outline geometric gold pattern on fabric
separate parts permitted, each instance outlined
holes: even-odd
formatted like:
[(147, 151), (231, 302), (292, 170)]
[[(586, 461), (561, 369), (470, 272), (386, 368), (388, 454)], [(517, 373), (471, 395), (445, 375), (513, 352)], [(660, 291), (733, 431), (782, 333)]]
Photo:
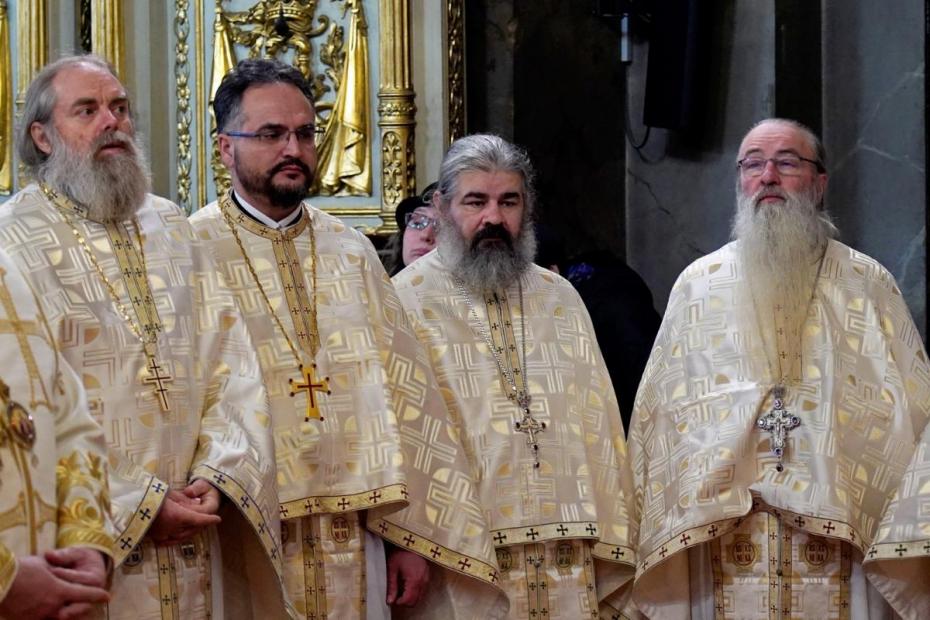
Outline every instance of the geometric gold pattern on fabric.
[(694, 262), (682, 272), (671, 293), (667, 310), (636, 398), (629, 445), (637, 492), (642, 501), (639, 517), (639, 555), (634, 599), (646, 613), (661, 614), (663, 606), (672, 604), (671, 589), (686, 597), (687, 584), (669, 583), (663, 568), (677, 552), (731, 534), (743, 517), (754, 510), (770, 510), (795, 531), (841, 540), (864, 555), (867, 566), (874, 542), (884, 534), (879, 526), (915, 454), (918, 440), (930, 417), (930, 372), (922, 342), (892, 275), (874, 260), (838, 242), (829, 241), (802, 333), (797, 381), (788, 383), (783, 406), (803, 422), (788, 435), (782, 472), (775, 470), (779, 458), (771, 453), (770, 436), (755, 428), (755, 420), (774, 405), (757, 328), (740, 324), (737, 289), (747, 285), (740, 272), (735, 242)]
[(284, 522), (286, 533), (284, 547), (286, 584), (290, 598), (297, 612), (304, 618), (366, 618), (366, 589), (364, 531), (360, 526), (358, 511), (342, 515), (314, 515)]
[(17, 575), (16, 558), (41, 554), (52, 549), (77, 546), (98, 550), (109, 557), (112, 553), (114, 531), (109, 516), (109, 500), (106, 487), (107, 463), (103, 433), (90, 417), (75, 374), (61, 359), (46, 317), (34, 294), (11, 257), (0, 250), (0, 348), (4, 353), (0, 392), (0, 469), (4, 473), (0, 490), (0, 592), (7, 593)]
[[(517, 284), (502, 292), (510, 302), (508, 315), (488, 317), (489, 304), (465, 304), (455, 280), (437, 251), (417, 261), (393, 280), (420, 341), (424, 344), (475, 474), (482, 507), (489, 517), (491, 542), (498, 550), (524, 544), (553, 546), (553, 554), (562, 541), (585, 542), (598, 580), (610, 584), (604, 592), (598, 592), (599, 602), (618, 592), (631, 579), (636, 560), (633, 544), (636, 536), (628, 515), (632, 500), (632, 485), (619, 409), (588, 315), (576, 292), (560, 277), (535, 266), (522, 276), (522, 304), (512, 301), (521, 297)], [(514, 402), (508, 398), (512, 382), (503, 380), (494, 353), (502, 354), (506, 371), (518, 370), (532, 398), (528, 408), (536, 420), (546, 419), (546, 432), (537, 434), (539, 467), (522, 433), (514, 432)], [(508, 339), (489, 337), (503, 351), (491, 351), (483, 334), (503, 328), (511, 330)]]
[(545, 618), (568, 620), (600, 617), (594, 574), (594, 565), (590, 552), (590, 545), (587, 541), (575, 539), (567, 541), (505, 546), (498, 549), (498, 559), (505, 558), (511, 569), (502, 572), (502, 586), (510, 596), (510, 611), (508, 619)]
[[(277, 515), (289, 533), (309, 516), (322, 522), (359, 517), (362, 510), (366, 529), (405, 547), (404, 538), (418, 541), (411, 550), (454, 572), (460, 559), (475, 567), (474, 572), (460, 571), (471, 576), (483, 602), (503, 599), (490, 577), (495, 565), (486, 518), (479, 504), (471, 468), (428, 363), (373, 247), (363, 235), (331, 216), (306, 204), (299, 222), (280, 232), (250, 220), (232, 203), (228, 221), (219, 203), (200, 208), (190, 219), (199, 239), (210, 247), (228, 285), (240, 304), (261, 365), (272, 412), (269, 422), (275, 442), (279, 503)], [(293, 390), (296, 362), (288, 339), (305, 355), (303, 364), (315, 364), (314, 378), (326, 377), (331, 394), (315, 393), (320, 419), (306, 420), (308, 392)], [(291, 597), (301, 601), (306, 587), (304, 566), (308, 550), (289, 541), (285, 551), (285, 577)], [(297, 332), (309, 327), (301, 318), (309, 315), (311, 306), (316, 306), (319, 347), (311, 358)], [(276, 245), (287, 249), (287, 264), (282, 264)], [(327, 565), (325, 575), (327, 588), (333, 574)], [(269, 305), (281, 321), (269, 320)], [(255, 280), (260, 280), (265, 295), (256, 289)], [(232, 221), (238, 241), (229, 228)]]
[(713, 540), (711, 557), (714, 580), (714, 606), (716, 619), (777, 620), (781, 618), (847, 620), (850, 616), (849, 584), (851, 571), (850, 549), (849, 544), (835, 538), (813, 535), (794, 529), (772, 514), (758, 511), (745, 518), (736, 530)]
[[(234, 299), (220, 283), (222, 277), (197, 240), (184, 215), (173, 203), (148, 195), (132, 221), (121, 222), (120, 247), (134, 249), (133, 278), (147, 281), (148, 291), (130, 289), (107, 226), (70, 214), (72, 227), (38, 187), (32, 184), (6, 203), (0, 215), (0, 242), (33, 284), (58, 348), (83, 383), (91, 413), (105, 434), (113, 521), (116, 528), (113, 598), (109, 605), (110, 616), (159, 614), (157, 553), (146, 553), (142, 542), (169, 488), (178, 489), (188, 484), (193, 470), (202, 465), (235, 481), (270, 523), (251, 522), (254, 531), (264, 528), (276, 540), (279, 534), (271, 440), (267, 427), (266, 399), (257, 364)], [(133, 314), (134, 302), (149, 315), (138, 319), (140, 333), (160, 333), (160, 341), (172, 344), (157, 351), (162, 388), (170, 389), (170, 410), (164, 411), (152, 391), (159, 386), (143, 384), (151, 357), (118, 306)], [(179, 617), (203, 616), (204, 579), (189, 580), (186, 572), (177, 579)], [(220, 545), (225, 545), (226, 518), (218, 527)], [(235, 543), (251, 550), (253, 541), (239, 536)], [(183, 564), (183, 549), (176, 545), (171, 552)], [(92, 252), (93, 262), (76, 236), (74, 229)], [(280, 546), (265, 540), (266, 549)], [(239, 511), (246, 519), (257, 514)], [(134, 566), (120, 565), (131, 557)]]

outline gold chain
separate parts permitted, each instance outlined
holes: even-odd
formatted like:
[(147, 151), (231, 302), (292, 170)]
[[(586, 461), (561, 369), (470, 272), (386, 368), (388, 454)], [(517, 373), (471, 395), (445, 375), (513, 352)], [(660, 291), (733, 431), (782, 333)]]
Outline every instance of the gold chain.
[[(225, 221), (235, 240), (253, 280), (256, 285), (276, 324), (286, 341), (298, 364), (302, 364), (302, 358), (274, 309), (240, 237), (237, 230), (237, 226), (230, 213), (231, 203), (230, 193), (226, 193), (219, 201), (219, 206)], [(319, 336), (317, 317), (317, 281), (315, 236), (312, 219), (308, 224), (310, 241), (311, 277), (311, 304), (309, 312), (312, 332), (309, 337), (311, 344), (311, 349), (314, 349), (313, 344), (318, 342)], [(315, 356), (317, 350), (311, 350), (311, 355)], [(310, 213), (305, 210), (305, 214), (310, 220)]]
[[(128, 325), (133, 333), (143, 345), (148, 354), (148, 345), (154, 344), (157, 340), (158, 330), (152, 330), (150, 336), (146, 337), (142, 330), (132, 319), (110, 280), (106, 275), (89, 245), (69, 213), (73, 208), (64, 202), (64, 198), (59, 195), (53, 190), (43, 183), (40, 187), (50, 201), (55, 205), (90, 261), (96, 272), (104, 284), (120, 316)], [(138, 223), (134, 220), (134, 226), (142, 264), (147, 273), (142, 240)]]

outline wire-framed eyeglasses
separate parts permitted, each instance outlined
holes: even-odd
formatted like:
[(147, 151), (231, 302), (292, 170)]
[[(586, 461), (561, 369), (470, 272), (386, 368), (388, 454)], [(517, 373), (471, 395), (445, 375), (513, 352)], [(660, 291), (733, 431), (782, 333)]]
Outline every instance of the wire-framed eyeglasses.
[(799, 176), (802, 172), (802, 163), (808, 163), (814, 165), (819, 173), (825, 172), (825, 168), (821, 162), (792, 154), (785, 154), (777, 157), (767, 158), (756, 156), (748, 156), (738, 161), (737, 166), (743, 176), (750, 177), (757, 177), (762, 175), (769, 161), (773, 162), (778, 173), (783, 176)]
[(222, 132), (229, 137), (253, 139), (262, 146), (275, 146), (282, 147), (288, 143), (292, 133), (301, 147), (305, 147), (315, 144), (315, 140), (318, 135), (322, 135), (322, 129), (311, 123), (292, 129), (288, 129), (282, 126), (274, 126), (266, 127), (255, 132), (229, 131)]
[(424, 230), (428, 227), (432, 226), (434, 231), (438, 230), (439, 223), (438, 220), (427, 215), (415, 212), (413, 213), (407, 213), (404, 218), (405, 226), (419, 231)]

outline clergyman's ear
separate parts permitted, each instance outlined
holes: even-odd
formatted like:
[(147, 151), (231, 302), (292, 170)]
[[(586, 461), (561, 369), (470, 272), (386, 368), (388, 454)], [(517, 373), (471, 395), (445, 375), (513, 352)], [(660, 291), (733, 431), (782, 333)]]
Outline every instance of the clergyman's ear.
[(52, 154), (52, 145), (49, 139), (45, 125), (37, 121), (30, 124), (30, 134), (33, 141), (39, 150), (47, 155)]

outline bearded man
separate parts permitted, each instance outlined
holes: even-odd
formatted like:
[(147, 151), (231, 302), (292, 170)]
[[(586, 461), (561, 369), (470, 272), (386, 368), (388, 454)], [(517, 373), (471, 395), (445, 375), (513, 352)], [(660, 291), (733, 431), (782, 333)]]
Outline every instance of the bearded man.
[(632, 575), (634, 534), (627, 512), (632, 490), (622, 426), (616, 398), (587, 311), (573, 287), (557, 274), (532, 264), (536, 244), (531, 221), (535, 198), (532, 167), (527, 156), (513, 145), (494, 135), (473, 135), (455, 141), (442, 162), (433, 203), (440, 215), (438, 247), (394, 277), (398, 293), (418, 336), (427, 348), (438, 380), (477, 479), (482, 508), (488, 515), (503, 587), (510, 601), (510, 618), (595, 618), (624, 606), (625, 584)]
[[(19, 157), (35, 181), (0, 208), (0, 242), (32, 283), (58, 348), (83, 380), (93, 418), (103, 427), (109, 452), (112, 515), (117, 531), (114, 553), (115, 572), (107, 615), (111, 618), (280, 616), (283, 611), (280, 583), (272, 566), (280, 553), (272, 448), (260, 375), (243, 323), (207, 252), (201, 249), (184, 215), (174, 204), (147, 193), (150, 175), (136, 139), (128, 95), (108, 64), (94, 56), (68, 57), (46, 66), (28, 88), (18, 142)], [(223, 578), (251, 581), (251, 590), (238, 580), (224, 588)], [(235, 546), (220, 553), (223, 540)], [(222, 493), (231, 499), (221, 510)]]
[[(316, 117), (310, 85), (298, 69), (272, 59), (244, 59), (224, 78), (214, 97), (220, 154), (232, 177), (232, 190), (190, 217), (197, 234), (210, 246), (246, 316), (247, 325), (257, 348), (271, 404), (271, 427), (275, 438), (286, 588), (296, 616), (308, 618), (389, 618), (389, 606), (416, 607), (425, 617), (484, 618), (506, 604), (499, 588), (490, 538), (467, 463), (430, 368), (371, 243), (358, 231), (304, 202), (316, 169)], [(428, 590), (445, 593), (441, 604), (420, 602)]]
[[(676, 283), (637, 397), (629, 441), (637, 494), (640, 540), (634, 599), (641, 612), (656, 618), (927, 618), (930, 582), (894, 563), (899, 556), (916, 555), (929, 532), (915, 528), (917, 495), (929, 493), (913, 482), (928, 471), (927, 457), (915, 449), (930, 415), (930, 371), (923, 345), (892, 275), (874, 260), (834, 240), (836, 230), (822, 204), (827, 181), (824, 150), (818, 138), (805, 126), (790, 120), (768, 118), (749, 130), (739, 149), (737, 203), (732, 243), (688, 266)], [(886, 508), (895, 496), (905, 499), (893, 515)], [(880, 528), (883, 517), (898, 525)]]

